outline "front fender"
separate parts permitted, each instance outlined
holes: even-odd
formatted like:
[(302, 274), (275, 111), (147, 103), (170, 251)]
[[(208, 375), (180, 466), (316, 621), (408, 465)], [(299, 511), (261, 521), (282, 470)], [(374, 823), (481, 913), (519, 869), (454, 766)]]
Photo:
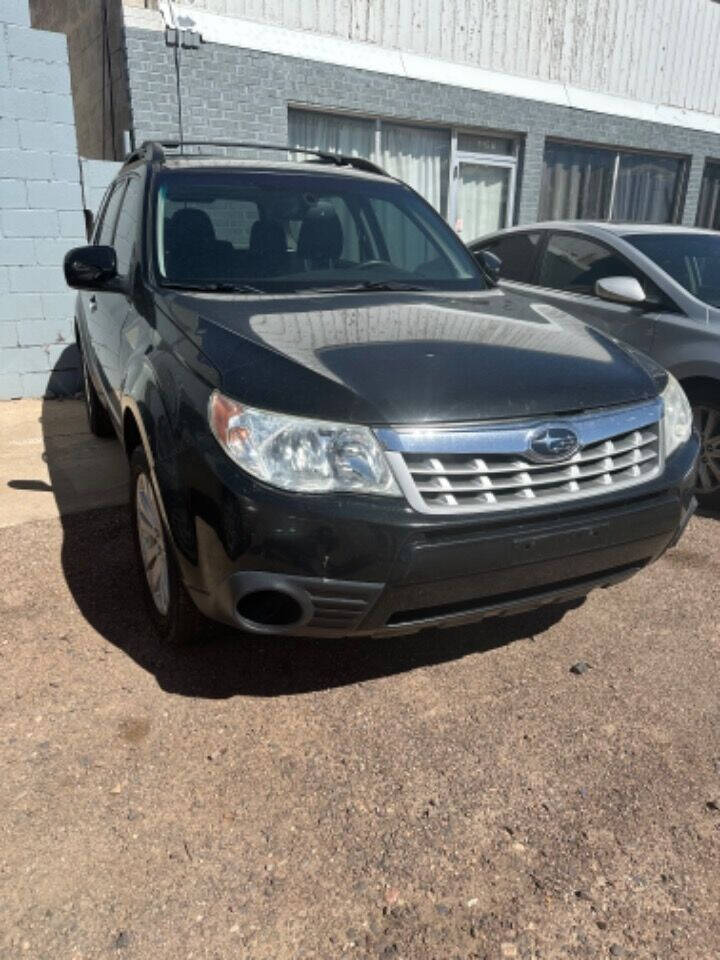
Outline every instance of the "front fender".
[(188, 465), (192, 459), (193, 442), (201, 430), (208, 433), (206, 410), (210, 387), (192, 375), (172, 352), (158, 348), (149, 352), (137, 352), (128, 363), (123, 395), (123, 422), (130, 415), (147, 456), (156, 493), (167, 531), (184, 571), (186, 567), (183, 558), (193, 564), (197, 563), (197, 547), (191, 486), (187, 482)]

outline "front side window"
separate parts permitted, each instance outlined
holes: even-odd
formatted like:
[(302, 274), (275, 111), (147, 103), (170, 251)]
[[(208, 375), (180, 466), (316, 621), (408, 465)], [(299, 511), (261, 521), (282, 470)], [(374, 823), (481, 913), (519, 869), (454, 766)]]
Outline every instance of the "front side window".
[(121, 277), (127, 275), (136, 242), (139, 240), (139, 230), (142, 211), (142, 181), (137, 175), (128, 179), (128, 185), (122, 203), (117, 220), (113, 243), (116, 252), (118, 273)]
[(540, 266), (538, 282), (541, 286), (564, 291), (583, 294), (593, 294), (595, 285), (598, 280), (613, 276), (626, 276), (634, 274), (625, 260), (605, 246), (577, 235), (565, 234), (553, 234), (549, 239), (543, 254)]
[(523, 233), (509, 234), (498, 238), (474, 249), (478, 252), (482, 249), (492, 253), (501, 260), (500, 278), (528, 283), (532, 282), (534, 263), (541, 235), (539, 232)]
[(691, 294), (706, 303), (720, 308), (720, 237), (709, 234), (685, 234), (681, 233), (661, 234), (646, 233), (626, 236), (624, 238), (653, 261)]
[(161, 173), (156, 186), (156, 259), (161, 282), (181, 286), (246, 285), (268, 292), (392, 283), (427, 289), (476, 290), (486, 288), (486, 281), (471, 255), (441, 218), (411, 190), (394, 182), (315, 172), (284, 173), (264, 171), (210, 172), (193, 170)]
[(680, 219), (682, 190), (686, 162), (681, 158), (609, 149), (562, 142), (548, 141), (545, 150), (540, 206), (540, 220), (579, 219), (664, 223), (676, 222)]
[(102, 213), (102, 219), (97, 234), (95, 242), (99, 245), (112, 245), (114, 237), (115, 227), (118, 213), (126, 185), (126, 180), (122, 180), (116, 183)]

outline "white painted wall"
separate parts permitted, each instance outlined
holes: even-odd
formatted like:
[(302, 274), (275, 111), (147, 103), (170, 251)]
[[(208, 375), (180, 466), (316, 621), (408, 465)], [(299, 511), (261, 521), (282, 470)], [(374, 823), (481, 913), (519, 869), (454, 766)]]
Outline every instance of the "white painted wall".
[(503, 73), (562, 84), (639, 101), (720, 115), (720, 5), (712, 0), (180, 0), (187, 8), (355, 41)]
[(73, 345), (74, 294), (65, 285), (62, 267), (63, 256), (70, 247), (84, 243), (84, 224), (66, 39), (63, 34), (32, 30), (29, 25), (27, 0), (0, 0), (0, 398), (71, 392), (79, 386), (77, 354)]

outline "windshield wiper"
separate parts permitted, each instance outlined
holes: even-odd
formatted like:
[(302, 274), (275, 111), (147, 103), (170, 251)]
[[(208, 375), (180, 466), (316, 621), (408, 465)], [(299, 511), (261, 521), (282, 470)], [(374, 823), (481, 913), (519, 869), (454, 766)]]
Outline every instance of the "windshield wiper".
[(185, 283), (163, 283), (164, 287), (181, 290), (209, 292), (253, 294), (265, 294), (266, 292), (256, 287), (246, 284), (236, 284), (229, 282), (210, 282), (201, 284)]
[(308, 288), (307, 292), (322, 293), (329, 293), (338, 292), (343, 293), (372, 291), (383, 292), (402, 292), (421, 291), (430, 289), (424, 286), (403, 281), (392, 280), (365, 281), (355, 284), (331, 286), (326, 287)]

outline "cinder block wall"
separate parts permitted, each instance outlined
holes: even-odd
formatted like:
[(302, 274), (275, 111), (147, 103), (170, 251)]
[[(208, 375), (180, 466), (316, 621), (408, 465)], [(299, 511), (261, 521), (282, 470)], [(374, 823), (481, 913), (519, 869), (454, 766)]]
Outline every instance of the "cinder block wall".
[(0, 7), (0, 398), (75, 392), (80, 386), (78, 359), (73, 337), (74, 295), (64, 284), (62, 260), (67, 249), (84, 242), (85, 233), (66, 39), (64, 35), (30, 29), (27, 0), (2, 0)]
[[(516, 131), (524, 141), (516, 216), (520, 223), (537, 221), (546, 136), (593, 143), (688, 155), (691, 161), (682, 222), (694, 224), (705, 156), (720, 156), (720, 135), (508, 96), (373, 72), (215, 43), (201, 43), (198, 49), (182, 49), (180, 83), (185, 137), (287, 141), (287, 110), (289, 105), (344, 110), (424, 123)], [(178, 134), (177, 88), (173, 50), (166, 45), (163, 31), (126, 27), (126, 47), (131, 104), (136, 142), (153, 137), (177, 138)]]

